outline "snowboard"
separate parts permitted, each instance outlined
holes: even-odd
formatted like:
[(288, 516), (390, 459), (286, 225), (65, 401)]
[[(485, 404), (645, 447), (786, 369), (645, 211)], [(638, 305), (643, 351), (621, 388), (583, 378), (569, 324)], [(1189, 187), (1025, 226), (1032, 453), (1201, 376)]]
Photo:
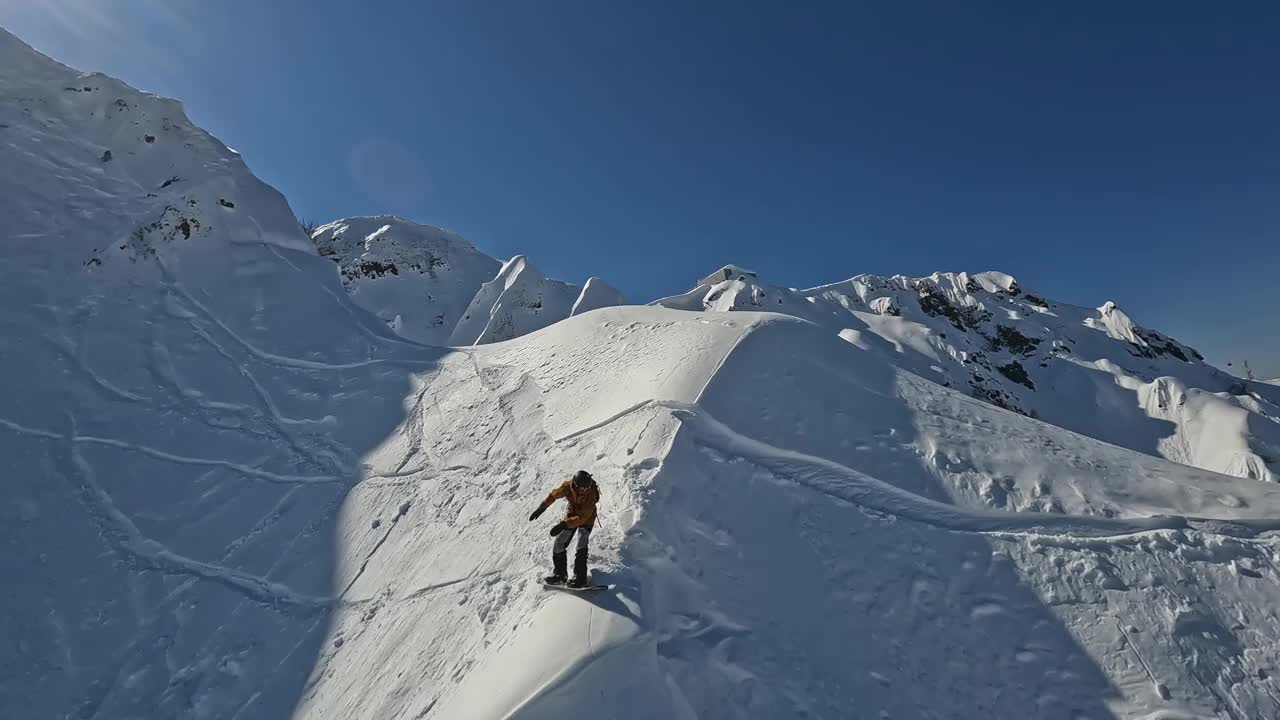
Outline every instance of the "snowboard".
[(572, 587), (566, 584), (553, 584), (542, 581), (543, 588), (561, 590), (569, 592), (580, 593), (584, 592), (606, 590), (613, 586), (605, 584), (595, 584), (578, 587)]

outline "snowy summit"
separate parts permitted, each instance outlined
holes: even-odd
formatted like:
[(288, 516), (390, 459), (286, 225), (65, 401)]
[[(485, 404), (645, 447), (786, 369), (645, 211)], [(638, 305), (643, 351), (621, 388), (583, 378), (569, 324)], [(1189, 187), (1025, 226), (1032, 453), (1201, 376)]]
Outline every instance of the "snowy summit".
[[(10, 568), (0, 603), (0, 717), (60, 718), (623, 718), (1277, 718), (1280, 497), (1280, 387), (1242, 381), (1208, 366), (1193, 349), (1138, 323), (1112, 302), (1091, 309), (1056, 303), (1000, 273), (864, 276), (804, 290), (768, 285), (766, 274), (726, 265), (681, 295), (633, 306), (597, 277), (577, 286), (545, 277), (524, 255), (499, 262), (452, 233), (392, 217), (338, 219), (305, 235), (283, 196), (253, 176), (238, 156), (187, 119), (178, 103), (60, 65), (0, 30), (0, 204), (6, 253), (0, 453), (7, 463), (0, 527)], [(543, 587), (562, 522), (589, 539), (590, 595)], [(580, 469), (593, 478), (564, 508), (547, 502)]]
[(394, 217), (345, 218), (319, 227), (311, 235), (319, 254), (334, 261), (339, 267), (344, 286), (358, 305), (378, 316), (395, 332), (410, 340), (433, 345), (474, 345), (510, 339), (590, 309), (623, 304), (622, 294), (597, 278), (590, 278), (583, 287), (545, 278), (523, 255), (504, 263), (477, 251), (469, 242), (454, 233)]

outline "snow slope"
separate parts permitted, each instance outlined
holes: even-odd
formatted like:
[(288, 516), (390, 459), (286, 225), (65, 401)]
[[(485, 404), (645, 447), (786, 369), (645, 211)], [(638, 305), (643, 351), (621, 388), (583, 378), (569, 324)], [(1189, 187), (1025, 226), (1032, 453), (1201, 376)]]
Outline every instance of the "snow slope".
[(344, 286), (357, 304), (381, 318), (400, 336), (425, 344), (444, 345), (481, 285), (494, 277), (501, 265), (497, 260), (477, 251), (469, 242), (454, 233), (394, 217), (344, 218), (319, 227), (311, 235), (318, 252), (338, 264)]
[(570, 317), (601, 308), (618, 306), (626, 303), (623, 294), (598, 277), (590, 277), (584, 285), (570, 312)]
[(66, 69), (0, 30), (0, 236), (5, 283), (0, 283), (0, 453), (6, 467), (0, 505), (0, 555), (5, 585), (0, 607), (0, 718), (285, 717), (295, 705), (327, 627), (335, 562), (333, 525), (349, 488), (360, 479), (360, 457), (400, 423), (410, 373), (433, 365), (439, 353), (407, 345), (349, 302), (329, 261), (317, 257), (282, 196), (252, 176), (237, 155), (189, 122), (176, 102), (136, 91), (113, 79)]
[[(350, 298), (330, 260), (315, 253), (280, 196), (254, 179), (232, 153), (188, 122), (172, 104), (104, 79), (99, 84), (132, 108), (165, 107), (172, 132), (189, 140), (149, 159), (186, 168), (188, 188), (147, 197), (143, 165), (104, 169), (98, 150), (117, 122), (68, 89), (85, 79), (0, 32), (0, 200), (6, 282), (0, 285), (0, 451), (9, 469), (0, 503), (0, 572), (0, 717), (185, 718), (561, 718), (571, 711), (615, 718), (904, 717), (1076, 718), (1277, 717), (1280, 486), (1179, 465), (995, 407), (904, 370), (883, 336), (766, 312), (693, 312), (657, 307), (598, 308), (505, 341), (446, 351), (404, 340)], [(580, 467), (595, 474), (604, 494), (591, 565), (615, 589), (585, 597), (542, 590), (553, 516), (531, 524), (527, 515), (549, 488)], [(183, 198), (190, 233), (145, 230), (137, 246), (110, 247)], [(485, 332), (506, 300), (529, 301), (536, 277), (512, 265), (485, 316)]]
[(318, 227), (311, 236), (319, 253), (337, 263), (344, 286), (356, 304), (382, 318), (393, 331), (410, 340), (431, 345), (473, 345), (501, 341), (527, 333), (584, 311), (623, 304), (622, 294), (598, 278), (589, 278), (583, 287), (546, 278), (522, 255), (504, 263), (480, 252), (458, 234), (393, 216), (344, 218)]
[[(553, 718), (586, 706), (604, 717), (1141, 717), (1162, 710), (1204, 717), (1260, 717), (1280, 711), (1269, 676), (1280, 656), (1270, 618), (1277, 593), (1275, 529), (1280, 528), (1280, 487), (1193, 469), (1112, 446), (993, 407), (915, 377), (806, 323), (775, 315), (682, 313), (658, 308), (615, 308), (579, 316), (530, 335), (447, 359), (415, 388), (407, 427), (370, 456), (370, 476), (348, 501), (341, 545), (357, 548), (336, 586), (347, 588), (301, 715)], [(597, 577), (616, 583), (615, 591), (587, 597), (544, 592), (533, 583), (551, 542), (525, 516), (546, 489), (576, 467), (588, 467), (602, 485), (605, 507), (593, 543)], [(406, 503), (417, 511), (412, 524), (386, 531), (385, 517)]]
[(569, 316), (576, 298), (582, 293), (581, 289), (563, 282), (547, 279), (524, 256), (519, 255), (504, 263), (495, 278), (482, 285), (454, 329), (449, 340), (450, 345), (477, 345), (508, 340), (547, 326)]
[(4, 149), (5, 207), (21, 211), (7, 214), (5, 231), (12, 244), (60, 243), (75, 246), (76, 253), (57, 258), (68, 263), (67, 270), (80, 267), (109, 272), (142, 261), (167, 244), (231, 236), (283, 248), (306, 249), (309, 245), (282, 196), (250, 174), (239, 155), (188, 122), (178, 102), (138, 92), (102, 74), (81, 74), (35, 53), (8, 32), (0, 32), (0, 57), (6, 61), (0, 79), (0, 94), (6, 101), (0, 112), (0, 142)]
[(731, 265), (705, 278), (687, 294), (655, 301), (665, 307), (720, 311), (765, 310), (793, 315), (818, 324), (912, 372), (997, 405), (1112, 443), (1186, 464), (1243, 477), (1275, 482), (1280, 471), (1280, 395), (1256, 384), (1247, 388), (1240, 380), (1205, 363), (1195, 350), (1139, 325), (1112, 302), (1093, 310), (1052, 302), (1025, 290), (1010, 276), (1000, 273), (940, 273), (924, 278), (857, 276), (848, 281), (797, 291), (768, 285), (752, 272)]

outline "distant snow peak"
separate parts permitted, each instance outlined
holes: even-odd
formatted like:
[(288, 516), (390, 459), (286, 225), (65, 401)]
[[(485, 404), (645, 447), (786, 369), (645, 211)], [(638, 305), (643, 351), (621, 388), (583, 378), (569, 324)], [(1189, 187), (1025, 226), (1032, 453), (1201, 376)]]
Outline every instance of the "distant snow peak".
[(0, 198), (26, 211), (6, 218), (6, 236), (57, 238), (61, 247), (73, 252), (67, 259), (106, 280), (134, 266), (153, 268), (156, 256), (180, 246), (261, 242), (273, 247), (312, 252), (283, 196), (254, 176), (238, 156), (210, 134), (191, 123), (179, 102), (137, 90), (120, 81), (98, 73), (80, 73), (40, 54), (9, 33), (0, 29), (0, 141), (16, 153), (0, 170)]
[(457, 346), (484, 344), (509, 340), (545, 327), (569, 316), (580, 289), (564, 282), (546, 279), (524, 255), (517, 255), (502, 266), (496, 277), (480, 287), (450, 337), (449, 344)]
[(1208, 365), (1194, 349), (1138, 324), (1112, 301), (1094, 309), (1053, 303), (1024, 288), (1011, 274), (994, 271), (967, 273), (938, 272), (925, 277), (859, 275), (844, 281), (803, 290), (769, 286), (754, 272), (729, 264), (704, 278), (688, 293), (656, 300), (653, 304), (676, 309), (703, 311), (765, 311), (793, 315), (824, 327), (863, 350), (881, 355), (894, 365), (997, 406), (1129, 448), (1216, 471), (1265, 480), (1280, 477), (1280, 406), (1280, 397), (1251, 397), (1245, 384)]
[[(308, 242), (281, 195), (256, 180), (232, 153), (174, 112), (172, 136), (134, 116), (150, 96), (55, 64), (0, 29), (0, 201), (5, 257), (0, 447), (6, 466), (0, 512), (7, 585), (0, 597), (0, 718), (508, 718), (562, 718), (573, 711), (622, 720), (668, 718), (886, 717), (1276, 717), (1275, 536), (1280, 520), (1278, 471), (1280, 388), (1233, 377), (1110, 309), (1047, 303), (998, 273), (856, 278), (806, 291), (773, 286), (731, 265), (663, 304), (699, 311), (599, 306), (622, 298), (594, 277), (581, 288), (547, 279), (522, 255), (502, 264), (449, 232), (385, 216), (326, 224)], [(558, 506), (535, 527), (525, 515), (574, 468), (591, 470), (606, 497), (592, 540), (590, 569), (614, 588), (590, 600), (538, 586)], [(389, 330), (426, 342), (502, 342), (462, 351), (406, 343)], [(169, 213), (129, 255), (117, 243)]]
[(760, 280), (757, 273), (733, 264), (729, 264), (701, 279), (693, 289), (681, 295), (659, 299), (649, 304), (676, 309), (702, 311), (724, 311), (745, 310), (786, 312), (778, 308), (789, 302), (795, 304), (797, 297), (792, 289), (771, 286)]
[(1086, 325), (1103, 330), (1109, 337), (1131, 343), (1143, 357), (1153, 358), (1161, 356), (1171, 356), (1183, 362), (1192, 362), (1192, 356), (1197, 361), (1203, 361), (1203, 357), (1196, 351), (1156, 332), (1139, 326), (1111, 300), (1097, 309), (1101, 319), (1095, 320), (1091, 318), (1085, 321)]
[(757, 273), (743, 268), (734, 264), (727, 264), (720, 269), (700, 280), (698, 285), (714, 285), (722, 282), (736, 279), (745, 282), (756, 282), (758, 279)]
[(342, 218), (318, 227), (311, 236), (317, 251), (337, 264), (344, 286), (357, 304), (375, 314), (402, 337), (428, 344), (443, 345), (476, 292), (501, 266), (497, 260), (481, 253), (462, 237), (449, 231), (391, 216)]
[(621, 292), (611, 286), (603, 280), (595, 276), (588, 278), (570, 312), (570, 316), (574, 316), (597, 309), (625, 304), (625, 299)]
[(392, 216), (342, 218), (318, 227), (311, 236), (318, 253), (337, 264), (344, 286), (357, 304), (376, 315), (401, 336), (430, 345), (474, 345), (508, 340), (589, 310), (624, 304), (622, 294), (599, 278), (590, 278), (583, 287), (545, 277), (524, 254), (503, 262), (478, 251), (469, 241), (450, 231)]
[(1140, 346), (1145, 346), (1146, 342), (1135, 330), (1135, 325), (1130, 317), (1112, 301), (1108, 301), (1098, 308), (1100, 319), (1096, 321), (1091, 318), (1086, 321), (1088, 325), (1102, 330), (1110, 337)]

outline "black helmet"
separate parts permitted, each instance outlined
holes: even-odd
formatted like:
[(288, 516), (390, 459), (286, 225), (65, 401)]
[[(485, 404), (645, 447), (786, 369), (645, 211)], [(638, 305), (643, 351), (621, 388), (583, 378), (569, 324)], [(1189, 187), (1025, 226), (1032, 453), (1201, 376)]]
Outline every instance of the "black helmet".
[(593, 477), (586, 470), (579, 470), (572, 476), (572, 481), (575, 486), (584, 488), (589, 486), (594, 483)]

